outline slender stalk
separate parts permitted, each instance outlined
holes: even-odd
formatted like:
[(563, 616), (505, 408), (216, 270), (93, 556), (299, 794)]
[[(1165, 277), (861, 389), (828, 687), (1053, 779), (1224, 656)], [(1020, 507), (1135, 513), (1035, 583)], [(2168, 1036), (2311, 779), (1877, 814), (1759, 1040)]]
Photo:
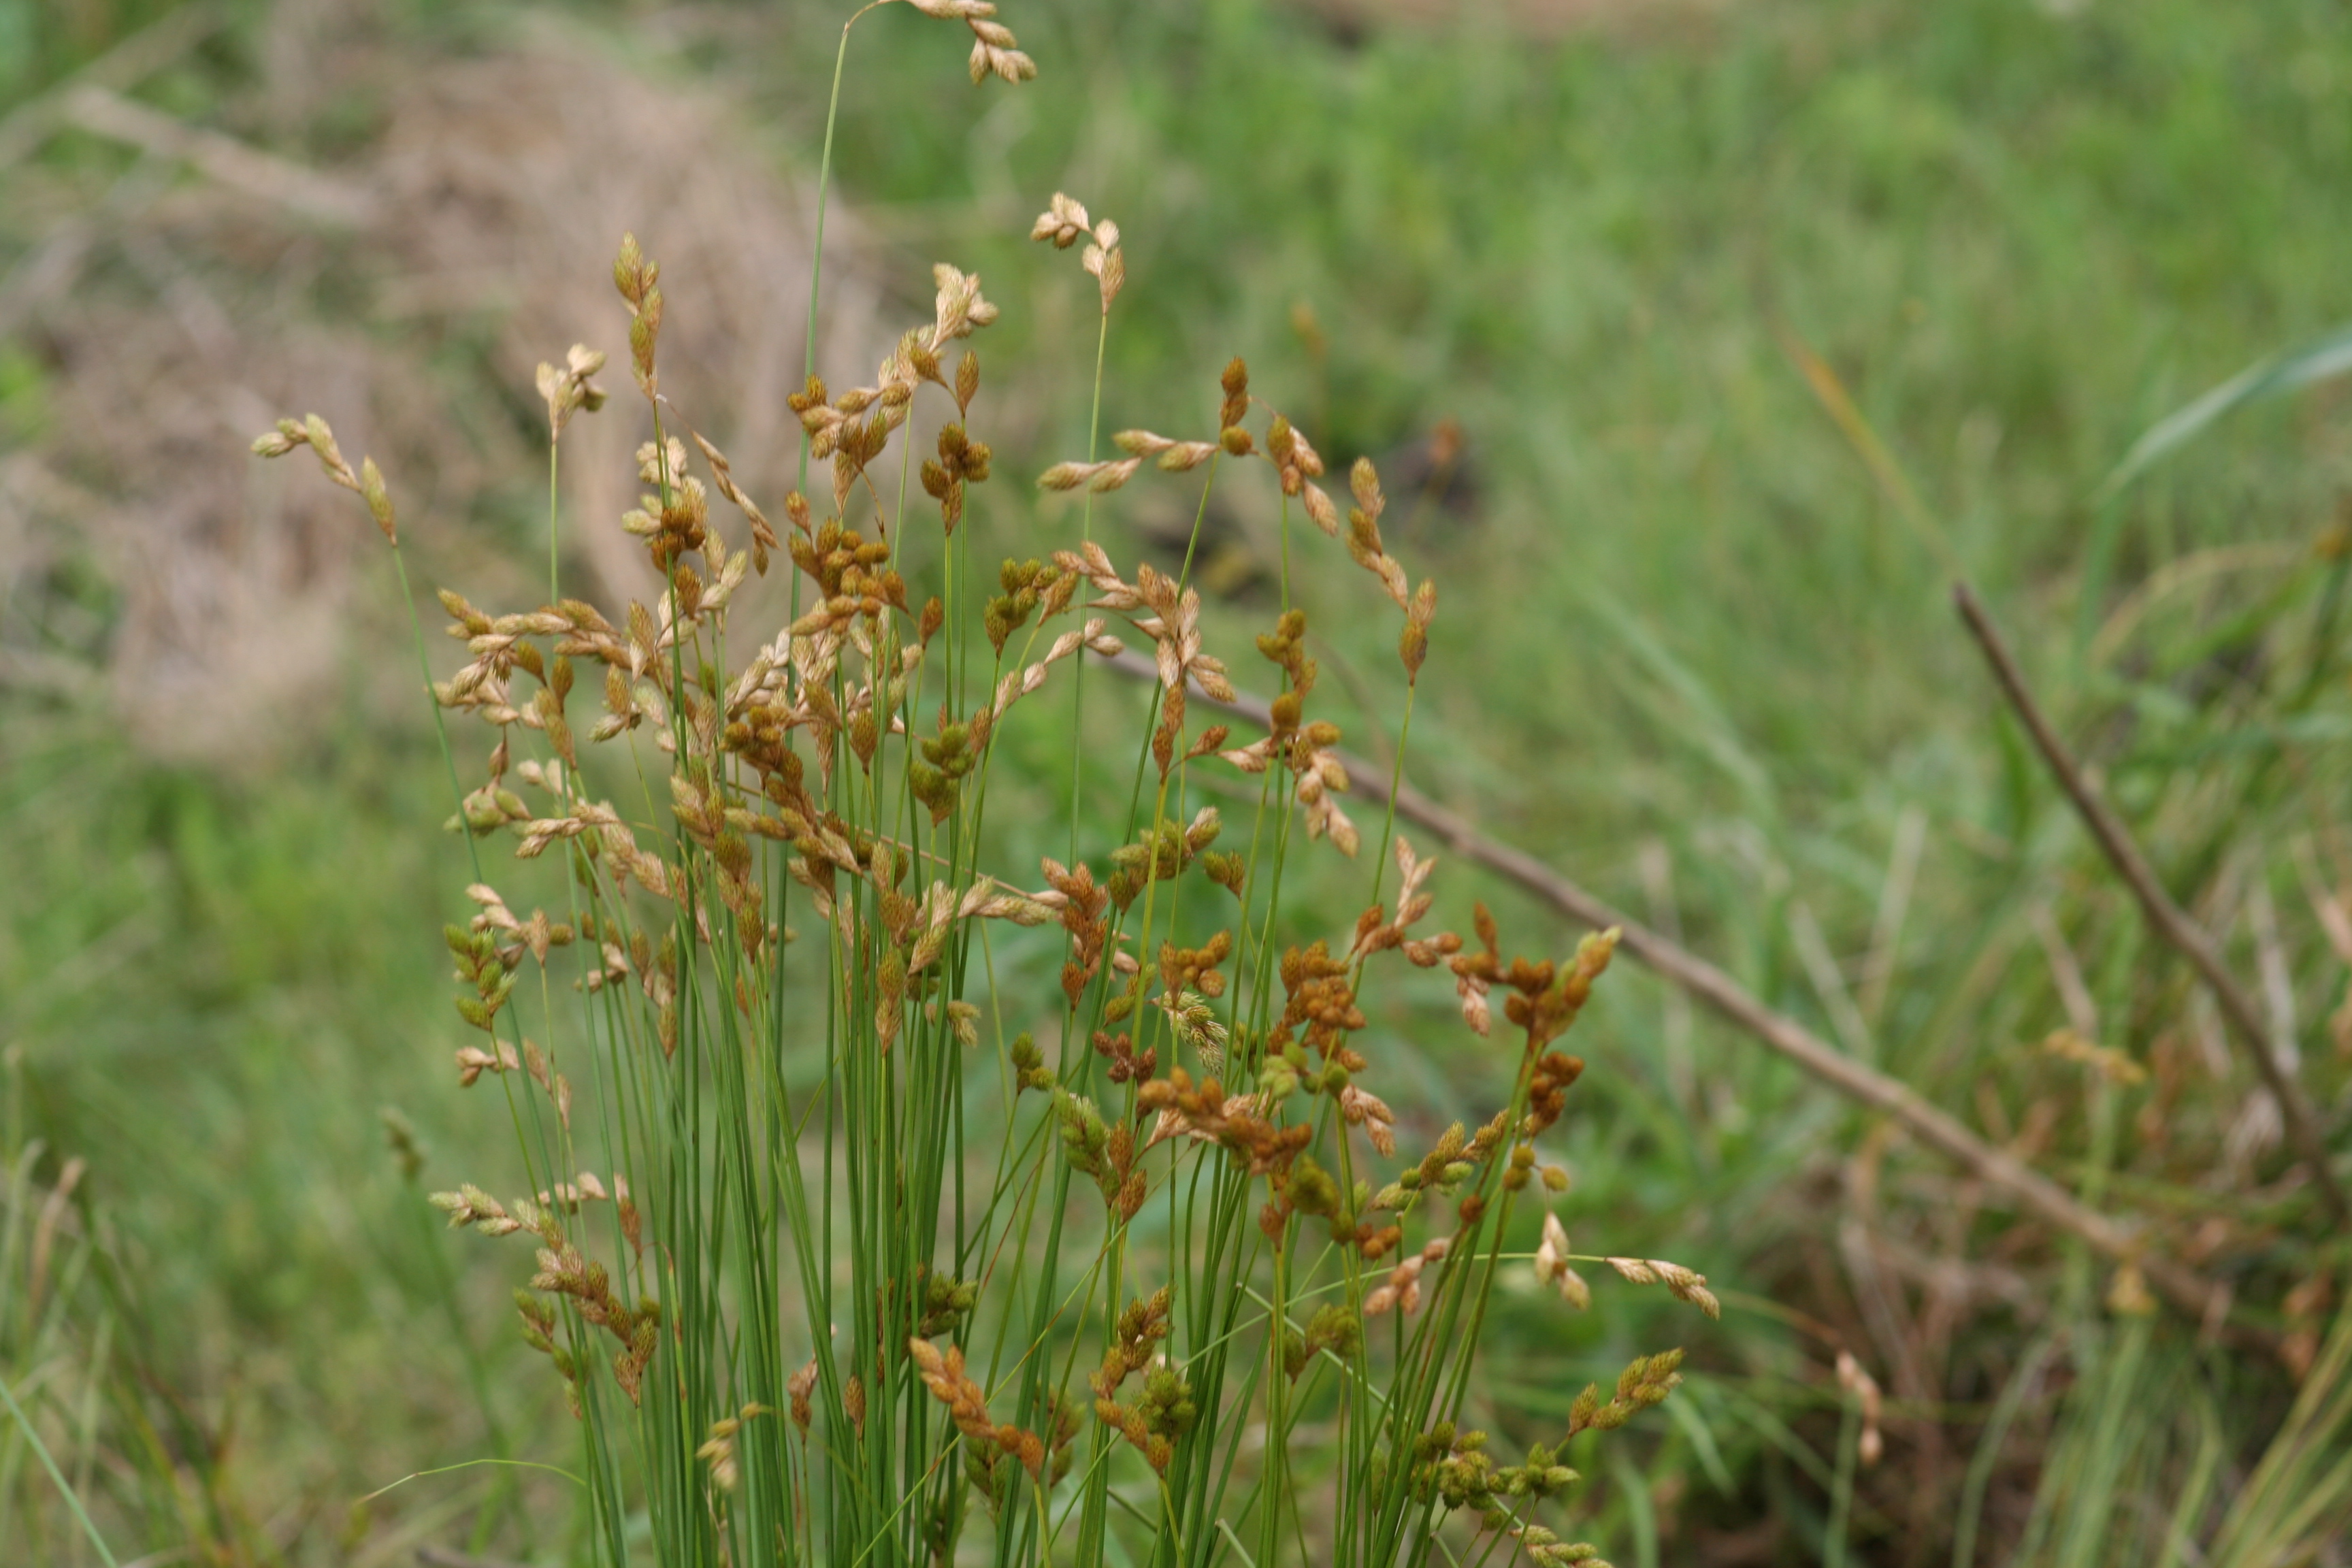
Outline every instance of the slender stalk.
[(434, 711), (436, 734), (452, 795), (453, 806), (460, 815), (460, 831), (465, 839), (469, 866), (478, 883), (483, 879), (478, 846), (463, 821), (464, 790), (456, 767), (446, 716), (436, 694), (425, 641), (401, 548), (395, 540), (390, 547), (396, 572), (402, 604), (410, 626), (412, 638), (424, 691)]
[[(850, 33), (858, 20), (887, 0), (872, 0), (851, 16), (843, 26), (832, 78), (820, 164), (816, 213), (810, 267), (811, 278), (804, 358), (804, 377), (815, 376), (824, 245), (837, 118)], [(811, 444), (804, 429), (801, 448), (798, 487), (805, 492)]]
[(4, 1401), (17, 1426), (107, 1568), (116, 1568), (117, 1562), (76, 1491), (68, 1481), (31, 1421), (16, 1399), (5, 1376), (0, 1376), (0, 1401)]
[(1843, 1395), (1839, 1433), (1834, 1482), (1832, 1489), (1831, 1510), (1824, 1534), (1823, 1568), (1844, 1568), (1850, 1544), (1849, 1536), (1859, 1444), (1859, 1401), (1850, 1391)]
[[(1073, 674), (1069, 860), (1074, 865), (1078, 859), (1080, 821), (1083, 814), (1085, 682), (1086, 661), (1081, 658)], [(1098, 451), (1101, 398), (1109, 315), (1108, 304), (1106, 300), (1100, 315), (1091, 396), (1087, 462), (1095, 462)], [(1090, 485), (1081, 510), (1081, 543), (1091, 542), (1091, 524), (1096, 495)]]

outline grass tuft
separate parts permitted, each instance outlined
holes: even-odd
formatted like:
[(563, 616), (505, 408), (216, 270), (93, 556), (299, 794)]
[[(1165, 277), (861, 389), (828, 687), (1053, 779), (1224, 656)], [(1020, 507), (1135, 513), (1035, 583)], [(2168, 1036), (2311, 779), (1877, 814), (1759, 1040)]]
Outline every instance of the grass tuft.
[[(1305, 857), (1360, 855), (1348, 776), (1290, 584), (1345, 569), (1287, 545), (1292, 501), (1393, 609), (1406, 728), (1436, 608), (1383, 541), (1387, 498), (1370, 459), (1349, 469), (1344, 518), (1307, 432), (1253, 392), (1243, 359), (1223, 371), (1217, 425), (1191, 437), (1123, 431), (1118, 458), (1053, 465), (1040, 488), (1106, 497), (1152, 469), (1206, 496), (1223, 467), (1263, 463), (1283, 504), (1285, 601), (1255, 645), (1278, 686), (1255, 739), (1187, 721), (1192, 697), (1238, 702), (1226, 658), (1209, 651), (1191, 569), (1122, 568), (1094, 541), (981, 574), (961, 523), (970, 490), (992, 478), (975, 338), (999, 317), (978, 276), (940, 263), (932, 319), (904, 332), (874, 384), (836, 390), (814, 372), (790, 404), (829, 483), (784, 496), (781, 529), (738, 484), (727, 458), (662, 390), (662, 268), (629, 235), (612, 270), (627, 312), (628, 367), (652, 429), (635, 454), (644, 499), (623, 521), (667, 591), (606, 612), (563, 595), (556, 551), (545, 604), (501, 615), (440, 593), (468, 662), (433, 688), (436, 709), (493, 731), (487, 769), (451, 788), (473, 870), (470, 917), (445, 930), (470, 1042), (455, 1053), (459, 1086), (493, 1095), (518, 1144), (520, 1196), (469, 1183), (432, 1195), (453, 1226), (536, 1247), (515, 1316), (578, 1422), (593, 1553), (618, 1567), (641, 1523), (663, 1563), (950, 1561), (969, 1536), (993, 1562), (1191, 1562), (1245, 1541), (1250, 1562), (1414, 1563), (1507, 1550), (1545, 1565), (1598, 1561), (1541, 1516), (1578, 1479), (1558, 1453), (1666, 1399), (1681, 1381), (1679, 1350), (1633, 1358), (1608, 1393), (1588, 1385), (1557, 1435), (1511, 1457), (1470, 1425), (1479, 1343), (1518, 1210), (1567, 1184), (1535, 1142), (1561, 1119), (1583, 1063), (1556, 1049), (1611, 961), (1616, 933), (1587, 937), (1566, 961), (1508, 955), (1484, 905), (1472, 936), (1431, 928), (1434, 864), (1386, 823), (1353, 928), (1305, 938), (1285, 891)], [(1461, 1024), (1517, 1063), (1504, 1101), (1400, 1157), (1391, 1043), (1370, 1039), (1360, 997), (1422, 970), (1451, 981)], [(1125, 779), (1124, 826), (1087, 855), (1007, 861), (988, 807), (1036, 797), (998, 746), (1057, 679), (1073, 686), (1064, 777)], [(307, 447), (401, 552), (388, 484), (312, 414), (256, 439), (265, 458)], [(1127, 272), (1118, 226), (1058, 193), (1032, 237), (1083, 252), (1106, 328)], [(541, 371), (554, 521), (566, 426), (602, 408), (604, 354), (582, 346)], [(1076, 669), (1124, 650), (1123, 632), (1151, 647), (1149, 700), (1125, 737), (1087, 714)], [(971, 32), (973, 79), (1035, 74), (987, 4), (913, 0)], [(1618, 1275), (1720, 1315), (1703, 1275), (1668, 1260), (1606, 1258)], [(1549, 1215), (1537, 1271), (1574, 1306), (1591, 1300)], [(792, 575), (790, 619), (735, 628), (772, 565)], [(919, 408), (935, 409), (935, 456), (917, 457)], [(493, 871), (480, 851), (499, 839), (520, 864)]]

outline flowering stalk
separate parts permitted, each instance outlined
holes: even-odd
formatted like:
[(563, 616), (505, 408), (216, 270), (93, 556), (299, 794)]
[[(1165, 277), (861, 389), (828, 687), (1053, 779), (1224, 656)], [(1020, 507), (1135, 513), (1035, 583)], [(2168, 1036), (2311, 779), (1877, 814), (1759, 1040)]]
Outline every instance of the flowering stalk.
[[(1081, 522), (1076, 547), (1002, 564), (992, 597), (959, 588), (960, 524), (992, 471), (974, 340), (998, 315), (974, 274), (938, 266), (934, 305), (864, 385), (809, 377), (790, 401), (804, 436), (801, 477), (775, 524), (659, 388), (660, 268), (628, 238), (614, 270), (653, 436), (635, 455), (646, 494), (620, 523), (645, 548), (663, 592), (609, 610), (561, 596), (554, 478), (565, 422), (602, 405), (593, 350), (541, 370), (551, 435), (548, 602), (501, 615), (443, 595), (467, 661), (435, 695), (497, 732), (485, 782), (458, 795), (458, 830), (514, 847), (497, 885), (477, 868), (468, 919), (445, 932), (457, 977), (458, 1085), (496, 1078), (512, 1107), (524, 1191), (477, 1184), (434, 1195), (451, 1224), (517, 1252), (516, 1324), (579, 1418), (594, 1554), (620, 1568), (640, 1518), (662, 1564), (950, 1562), (965, 1548), (997, 1563), (1197, 1563), (1248, 1541), (1255, 1562), (1424, 1563), (1511, 1544), (1543, 1563), (1591, 1562), (1532, 1515), (1573, 1479), (1548, 1443), (1622, 1421), (1673, 1387), (1675, 1352), (1631, 1367), (1615, 1395), (1507, 1465), (1460, 1423), (1486, 1308), (1524, 1189), (1558, 1177), (1536, 1154), (1583, 1065), (1555, 1049), (1610, 960), (1606, 936), (1561, 961), (1507, 956), (1483, 907), (1473, 935), (1429, 930), (1434, 863), (1385, 825), (1370, 908), (1303, 941), (1328, 914), (1286, 888), (1307, 855), (1359, 855), (1338, 725), (1323, 716), (1305, 611), (1288, 602), (1255, 646), (1281, 682), (1260, 734), (1196, 721), (1193, 700), (1235, 697), (1192, 569), (1123, 568)], [(1189, 439), (1129, 429), (1098, 457), (1103, 343), (1126, 264), (1117, 227), (1058, 195), (1033, 233), (1084, 253), (1103, 308), (1087, 458), (1047, 468), (1043, 488), (1110, 496), (1150, 468), (1206, 495), (1221, 464), (1266, 458), (1284, 508), (1341, 537), (1316, 448), (1228, 366), (1214, 432)], [(1515, 1037), (1507, 1096), (1492, 1119), (1403, 1154), (1362, 989), (1372, 968), (1451, 991), (1471, 1032)], [(1069, 858), (1008, 860), (990, 799), (1035, 800), (999, 742), (1018, 709), (1057, 680), (1073, 686)], [(1156, 680), (1134, 747), (1124, 820), (1083, 818), (1079, 671), (1135, 638), (1150, 645)], [(1379, 477), (1357, 463), (1344, 547), (1401, 611), (1407, 718), (1435, 605), (1381, 544)], [(971, 33), (974, 77), (1034, 74), (983, 0), (908, 0)], [(393, 533), (380, 475), (350, 471), (316, 420), (263, 438), (270, 456), (310, 444)], [(750, 582), (779, 565), (794, 582), (790, 619), (729, 635)], [(1630, 1258), (1618, 1272), (1711, 1307), (1702, 1278)], [(1339, 1447), (1328, 1496), (1289, 1450), (1326, 1428)], [(1244, 847), (1217, 804), (1235, 775), (1258, 780)], [(1565, 1294), (1566, 1249), (1552, 1221), (1538, 1264)], [(912, 451), (917, 401), (937, 409), (931, 457)], [(942, 550), (928, 574), (908, 546), (935, 521)]]

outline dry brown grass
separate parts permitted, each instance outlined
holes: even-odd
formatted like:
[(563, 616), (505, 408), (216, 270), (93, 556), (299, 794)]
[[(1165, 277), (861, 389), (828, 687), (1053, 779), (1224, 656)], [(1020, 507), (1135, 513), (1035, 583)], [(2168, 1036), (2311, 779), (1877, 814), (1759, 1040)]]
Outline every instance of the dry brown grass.
[[(226, 763), (275, 752), (339, 679), (358, 550), (328, 498), (248, 464), (238, 441), (278, 406), (301, 400), (405, 477), (413, 506), (454, 521), (528, 461), (535, 443), (502, 399), (603, 308), (609, 279), (598, 258), (633, 221), (692, 279), (679, 316), (677, 401), (732, 417), (712, 434), (739, 454), (746, 483), (774, 491), (773, 456), (798, 449), (786, 397), (802, 358), (812, 201), (732, 104), (543, 18), (473, 58), (437, 58), (341, 27), (358, 8), (324, 0), (283, 7), (265, 53), (271, 120), (299, 125), (338, 95), (374, 106), (374, 130), (335, 167), (307, 172), (306, 193), (346, 197), (356, 225), (322, 223), (318, 201), (269, 200), (267, 159), (249, 139), (206, 138), (92, 91), (64, 104), (68, 125), (146, 155), (112, 181), (24, 163), (0, 169), (0, 189), (24, 249), (5, 292), (49, 373), (52, 416), (41, 437), (0, 462), (0, 583), (17, 605), (47, 602), (58, 570), (79, 557), (118, 593), (112, 635), (69, 654), (0, 633), (0, 679), (81, 693), (104, 687), (143, 746), (161, 756)], [(852, 221), (831, 224), (824, 359), (855, 364), (877, 357), (876, 293)], [(623, 419), (583, 427), (565, 502), (579, 516), (617, 515), (637, 427)], [(650, 596), (643, 563), (605, 531), (579, 530), (588, 566), (615, 596)]]

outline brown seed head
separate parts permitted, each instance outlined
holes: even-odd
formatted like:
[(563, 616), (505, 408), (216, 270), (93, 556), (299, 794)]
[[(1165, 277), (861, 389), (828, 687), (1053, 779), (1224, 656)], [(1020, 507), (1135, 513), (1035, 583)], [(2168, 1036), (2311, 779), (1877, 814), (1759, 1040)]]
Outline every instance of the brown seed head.
[(1049, 241), (1058, 249), (1067, 249), (1082, 236), (1091, 232), (1091, 224), (1087, 209), (1082, 204), (1058, 191), (1052, 197), (1048, 210), (1039, 216), (1033, 226), (1031, 238), (1034, 241)]
[(1245, 363), (1239, 355), (1230, 361), (1221, 376), (1221, 385), (1223, 395), (1219, 421), (1221, 430), (1238, 426), (1246, 416), (1248, 404), (1248, 374)]

